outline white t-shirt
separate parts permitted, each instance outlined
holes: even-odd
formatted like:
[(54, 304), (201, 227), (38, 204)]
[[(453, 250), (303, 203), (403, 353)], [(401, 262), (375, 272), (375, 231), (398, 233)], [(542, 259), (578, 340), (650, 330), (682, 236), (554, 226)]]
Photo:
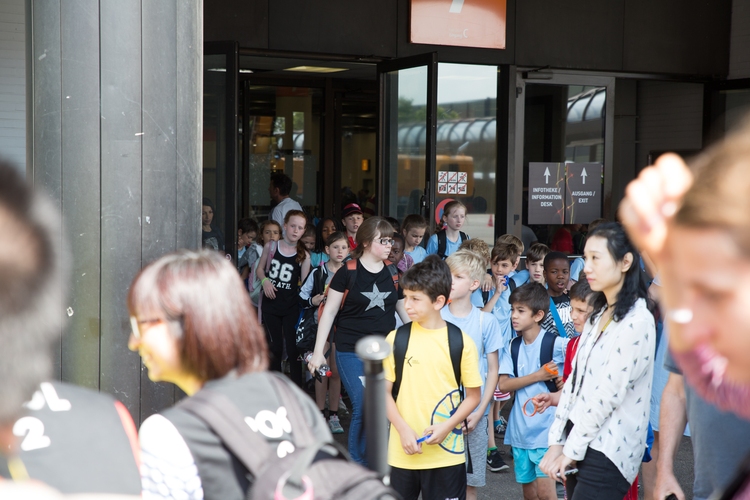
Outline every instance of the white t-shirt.
[(293, 210), (302, 210), (302, 208), (298, 202), (289, 197), (287, 197), (277, 204), (272, 211), (269, 218), (278, 222), (283, 230), (284, 220), (286, 215), (288, 211)]

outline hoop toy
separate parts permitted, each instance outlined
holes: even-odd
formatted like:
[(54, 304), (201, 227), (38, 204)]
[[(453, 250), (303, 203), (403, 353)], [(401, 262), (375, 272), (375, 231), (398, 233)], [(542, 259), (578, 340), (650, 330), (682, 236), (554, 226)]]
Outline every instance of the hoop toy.
[[(525, 403), (523, 404), (522, 409), (523, 414), (527, 417), (532, 417), (538, 413), (539, 407), (533, 400), (533, 396), (532, 398), (527, 399)], [(533, 412), (529, 414), (527, 411), (527, 405), (532, 402), (533, 408)]]
[(550, 375), (557, 376), (559, 375), (559, 372), (556, 366), (554, 369), (549, 368), (547, 364), (545, 364), (544, 367), (545, 371), (547, 371)]

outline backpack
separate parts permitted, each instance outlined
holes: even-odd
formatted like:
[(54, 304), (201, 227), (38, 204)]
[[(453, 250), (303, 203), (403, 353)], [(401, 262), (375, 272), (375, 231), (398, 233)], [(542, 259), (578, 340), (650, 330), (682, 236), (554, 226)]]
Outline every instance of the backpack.
[[(299, 352), (303, 353), (314, 350), (317, 334), (317, 327), (319, 318), (318, 313), (319, 309), (314, 306), (302, 310), (300, 320), (296, 328), (296, 344)], [(311, 273), (308, 279), (315, 279), (310, 294), (311, 297), (322, 293), (325, 288), (325, 283), (329, 273), (323, 262), (319, 267)]]
[[(347, 283), (344, 291), (339, 310), (342, 310), (349, 292), (356, 282), (357, 270), (357, 259), (351, 259), (346, 261)], [(384, 263), (386, 267), (391, 275), (396, 292), (398, 292), (399, 286), (399, 274), (397, 266), (386, 259)], [(326, 302), (325, 298), (318, 307), (318, 319), (322, 316)], [(325, 296), (327, 298), (329, 287), (326, 291)]]
[[(441, 259), (445, 260), (447, 256), (446, 254), (447, 248), (447, 237), (446, 232), (447, 231), (443, 230), (436, 233), (437, 240), (438, 246), (437, 250), (437, 254)], [(459, 244), (460, 244), (469, 239), (469, 236), (465, 233), (459, 230)]]
[(279, 500), (293, 499), (318, 500), (333, 499), (394, 500), (399, 497), (392, 489), (384, 485), (376, 473), (350, 461), (341, 447), (331, 439), (324, 441), (316, 438), (311, 428), (303, 418), (303, 411), (287, 382), (283, 381), (280, 375), (272, 375), (271, 382), (276, 392), (287, 411), (287, 417), (295, 431), (295, 450), (281, 458), (265, 439), (250, 430), (242, 414), (235, 404), (223, 394), (204, 389), (180, 403), (181, 407), (202, 420), (219, 438), (228, 451), (238, 459), (253, 478), (253, 482), (244, 496), (248, 500), (272, 499)]
[[(403, 377), (403, 369), (410, 336), (412, 323), (411, 322), (398, 328), (395, 335), (393, 345), (393, 352), (395, 368), (395, 380), (392, 387), (392, 396), (395, 402), (399, 393), (401, 384)], [(460, 396), (460, 401), (463, 401), (464, 397), (461, 381), (461, 360), (463, 352), (463, 335), (460, 328), (452, 323), (446, 321), (448, 336), (449, 353), (456, 383)], [(468, 457), (467, 472), (471, 474), (473, 470), (471, 455), (467, 453)], [(465, 448), (468, 449), (468, 444), (465, 442)], [(463, 425), (467, 425), (465, 420)]]
[[(543, 366), (553, 360), (554, 346), (556, 338), (558, 337), (554, 332), (545, 330), (540, 351), (540, 367)], [(511, 340), (511, 356), (513, 364), (513, 373), (516, 378), (518, 378), (518, 359), (520, 347), (523, 338), (519, 335)], [(548, 380), (544, 382), (550, 392), (559, 392), (554, 380)]]

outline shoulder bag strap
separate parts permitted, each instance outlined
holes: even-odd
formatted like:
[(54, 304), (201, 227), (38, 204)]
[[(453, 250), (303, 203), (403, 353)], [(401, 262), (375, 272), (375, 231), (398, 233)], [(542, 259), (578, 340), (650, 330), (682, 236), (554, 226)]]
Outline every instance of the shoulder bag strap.
[(567, 333), (564, 327), (552, 297), (550, 297), (550, 313), (553, 318), (560, 337), (567, 338)]
[(402, 380), (404, 363), (409, 341), (412, 323), (410, 322), (398, 328), (394, 338), (393, 350), (395, 370), (395, 380), (392, 387), (392, 394), (394, 401), (397, 400)]

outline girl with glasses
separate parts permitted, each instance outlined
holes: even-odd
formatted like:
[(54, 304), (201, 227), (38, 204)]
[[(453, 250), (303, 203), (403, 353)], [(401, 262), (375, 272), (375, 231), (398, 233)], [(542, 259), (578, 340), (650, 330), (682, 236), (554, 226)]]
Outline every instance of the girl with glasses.
[(364, 391), (361, 379), (364, 375), (362, 363), (355, 353), (355, 346), (358, 340), (368, 335), (386, 335), (395, 328), (396, 311), (404, 322), (409, 322), (403, 303), (403, 295), (398, 283), (397, 267), (387, 260), (393, 244), (393, 228), (383, 217), (370, 217), (359, 227), (356, 236), (357, 247), (352, 251), (352, 259), (335, 274), (329, 286), (326, 304), (319, 319), (316, 344), (313, 357), (308, 366), (312, 373), (325, 363), (325, 347), (332, 329), (336, 346), (336, 361), (341, 379), (352, 403), (352, 414), (348, 443), (349, 452), (353, 460), (366, 465), (362, 407)]

